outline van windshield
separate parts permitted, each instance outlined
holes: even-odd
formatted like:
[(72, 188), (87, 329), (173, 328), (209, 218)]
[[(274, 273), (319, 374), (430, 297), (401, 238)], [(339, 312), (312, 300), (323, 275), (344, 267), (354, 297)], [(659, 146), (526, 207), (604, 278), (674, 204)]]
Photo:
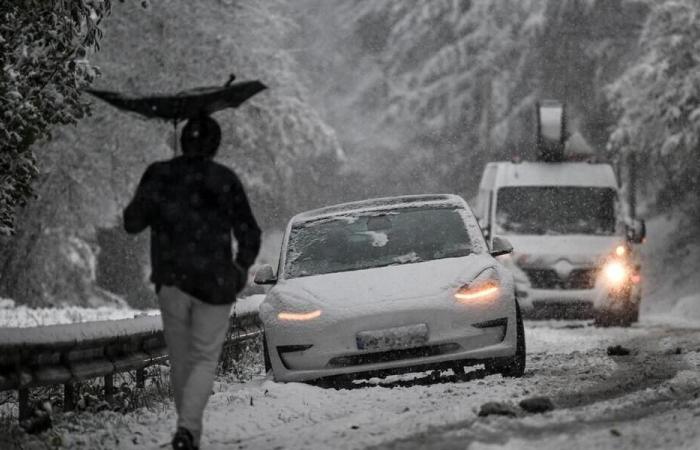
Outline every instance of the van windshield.
[(610, 188), (546, 186), (521, 186), (500, 188), (497, 195), (496, 223), (503, 232), (514, 234), (533, 234), (537, 235), (568, 234), (612, 235), (615, 231), (615, 190)]

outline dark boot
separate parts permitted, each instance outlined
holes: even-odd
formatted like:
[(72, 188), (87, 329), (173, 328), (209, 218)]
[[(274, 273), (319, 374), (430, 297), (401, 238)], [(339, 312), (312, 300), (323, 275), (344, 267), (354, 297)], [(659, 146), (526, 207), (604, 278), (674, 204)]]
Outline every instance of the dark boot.
[(179, 427), (176, 432), (173, 438), (172, 443), (173, 450), (195, 450), (199, 449), (194, 445), (193, 437), (190, 431), (182, 427)]

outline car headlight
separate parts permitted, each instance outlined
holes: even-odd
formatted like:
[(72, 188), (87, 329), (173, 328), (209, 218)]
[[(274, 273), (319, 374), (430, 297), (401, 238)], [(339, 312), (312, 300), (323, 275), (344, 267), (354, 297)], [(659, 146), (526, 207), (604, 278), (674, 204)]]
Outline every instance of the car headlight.
[(617, 288), (623, 286), (629, 277), (629, 271), (626, 265), (622, 261), (616, 260), (612, 260), (605, 264), (602, 269), (602, 273), (606, 282), (613, 287)]
[(321, 316), (322, 313), (320, 309), (307, 312), (288, 312), (284, 311), (277, 314), (277, 318), (282, 321), (306, 321), (315, 319)]
[(454, 295), (455, 299), (461, 303), (468, 304), (479, 302), (488, 302), (498, 297), (500, 290), (499, 283), (495, 280), (484, 280), (482, 281), (476, 281), (460, 287)]

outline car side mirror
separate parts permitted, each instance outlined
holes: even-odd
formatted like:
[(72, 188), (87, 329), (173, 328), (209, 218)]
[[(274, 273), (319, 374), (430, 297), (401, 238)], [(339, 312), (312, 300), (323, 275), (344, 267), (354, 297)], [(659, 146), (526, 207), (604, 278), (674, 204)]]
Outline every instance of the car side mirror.
[(268, 264), (263, 265), (256, 271), (254, 279), (255, 284), (260, 285), (272, 285), (276, 283), (277, 279), (274, 273), (272, 266)]
[(646, 236), (646, 226), (644, 220), (637, 219), (633, 219), (630, 223), (627, 224), (626, 229), (627, 238), (630, 242), (638, 244), (643, 242)]
[(512, 253), (513, 251), (513, 247), (510, 242), (506, 239), (498, 236), (494, 236), (492, 242), (490, 254), (494, 257)]

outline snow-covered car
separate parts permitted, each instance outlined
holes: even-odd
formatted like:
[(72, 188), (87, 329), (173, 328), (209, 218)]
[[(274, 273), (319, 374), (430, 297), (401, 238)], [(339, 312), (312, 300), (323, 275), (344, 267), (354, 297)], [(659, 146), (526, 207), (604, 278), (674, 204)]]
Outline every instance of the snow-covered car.
[(514, 292), (513, 275), (494, 257), (513, 251), (505, 239), (494, 239), (490, 251), (470, 209), (462, 198), (454, 195), (425, 195), (375, 199), (332, 206), (299, 214), (291, 219), (285, 232), (277, 277), (269, 264), (256, 272), (256, 283), (273, 284), (259, 310), (264, 325), (266, 364), (277, 381), (304, 381), (349, 374), (392, 373), (447, 367), (460, 374), (467, 365), (483, 363), (489, 372), (521, 377), (525, 366), (525, 344), (522, 320)]

